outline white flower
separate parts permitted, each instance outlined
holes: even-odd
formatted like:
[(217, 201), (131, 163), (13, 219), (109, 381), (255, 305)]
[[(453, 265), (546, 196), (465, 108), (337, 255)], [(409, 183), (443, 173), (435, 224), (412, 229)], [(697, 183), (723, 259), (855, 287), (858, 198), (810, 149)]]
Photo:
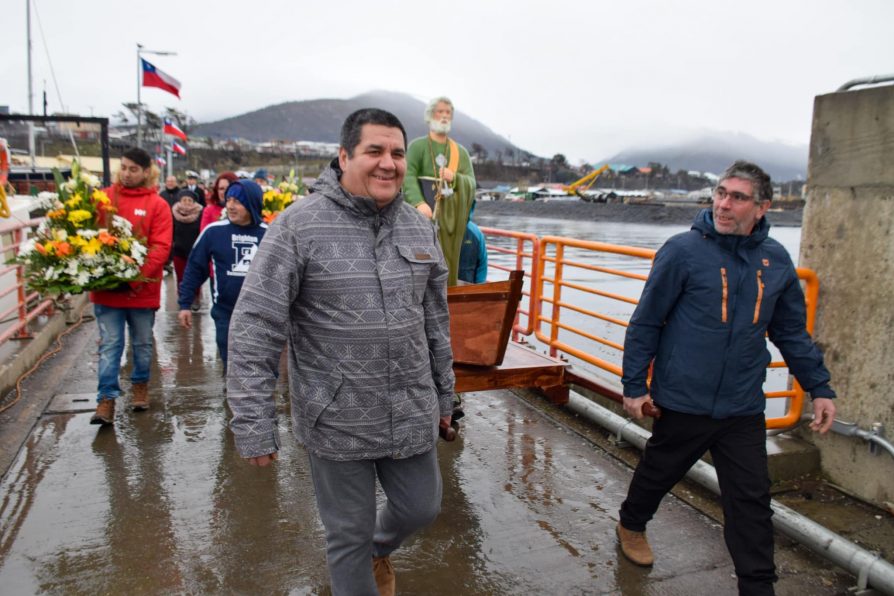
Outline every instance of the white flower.
[(60, 204), (58, 200), (58, 194), (50, 192), (44, 191), (37, 194), (38, 206), (41, 208), (49, 210), (57, 208)]
[(138, 261), (142, 263), (142, 259), (147, 254), (147, 250), (141, 243), (136, 241), (131, 241), (131, 257)]
[(20, 245), (18, 256), (25, 256), (33, 252), (36, 242), (34, 238), (29, 238)]
[(90, 272), (86, 271), (80, 271), (74, 278), (75, 283), (80, 286), (84, 286), (90, 281), (91, 277)]
[(80, 180), (88, 186), (92, 188), (99, 188), (101, 183), (100, 179), (96, 176), (88, 172), (84, 171), (80, 175)]
[(112, 228), (119, 231), (123, 231), (128, 234), (132, 234), (132, 223), (126, 219), (122, 217), (117, 215), (113, 215), (112, 222)]
[(86, 229), (82, 229), (78, 231), (80, 236), (88, 240), (98, 235), (99, 232), (96, 230)]

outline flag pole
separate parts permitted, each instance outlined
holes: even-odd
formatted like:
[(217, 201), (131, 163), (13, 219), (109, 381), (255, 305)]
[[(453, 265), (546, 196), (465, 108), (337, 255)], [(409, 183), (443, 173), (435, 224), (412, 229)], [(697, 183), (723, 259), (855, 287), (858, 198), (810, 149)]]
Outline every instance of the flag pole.
[(141, 97), (142, 75), (141, 51), (143, 46), (137, 42), (137, 123), (137, 146), (142, 148), (142, 108)]

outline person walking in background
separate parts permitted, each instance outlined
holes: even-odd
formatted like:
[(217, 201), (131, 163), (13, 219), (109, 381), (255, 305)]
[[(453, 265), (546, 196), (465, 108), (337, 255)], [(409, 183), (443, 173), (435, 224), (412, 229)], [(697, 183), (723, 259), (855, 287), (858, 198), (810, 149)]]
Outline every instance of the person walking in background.
[[(434, 521), (440, 509), (442, 486), (435, 447), (439, 425), (449, 426), (454, 383), (446, 293), (447, 270), (431, 221), (403, 201), (400, 191), (406, 168), (406, 132), (396, 116), (379, 109), (363, 109), (350, 114), (342, 126), (338, 156), (317, 180), (312, 194), (284, 210), (271, 225), (253, 263), (233, 315), (227, 394), (233, 417), (231, 424), (239, 454), (253, 465), (266, 466), (276, 459), (280, 443), (274, 394), (281, 351), (288, 342), (291, 408), (295, 438), (306, 446), (318, 508), (325, 530), (332, 592), (335, 596), (395, 593), (395, 575), (389, 556), (410, 535)], [(384, 507), (376, 511), (376, 478), (387, 496)]]
[(270, 185), (270, 183), (267, 170), (263, 168), (259, 168), (253, 175), (253, 181), (260, 186), (264, 188)]
[(247, 273), (268, 225), (263, 222), (261, 214), (263, 190), (256, 184), (247, 180), (236, 180), (226, 189), (227, 219), (210, 224), (200, 234), (190, 252), (182, 282), (179, 287), (178, 301), (179, 309), (178, 319), (182, 327), (189, 329), (192, 325), (191, 306), (196, 293), (211, 273), (209, 263), (213, 263), (213, 270), (215, 277), (211, 315), (215, 325), (217, 346), (226, 372), (228, 360), (228, 334), (232, 313)]
[(168, 205), (172, 207), (177, 200), (177, 196), (180, 188), (176, 177), (172, 175), (165, 178), (164, 189), (158, 194), (164, 199)]
[(229, 185), (236, 181), (238, 178), (234, 172), (226, 171), (217, 176), (205, 205), (200, 222), (200, 231), (204, 230), (206, 226), (221, 219), (226, 202), (226, 191)]
[[(814, 419), (809, 428), (825, 434), (835, 418), (834, 392), (821, 353), (806, 331), (806, 303), (795, 268), (785, 248), (767, 235), (771, 224), (765, 219), (773, 194), (770, 177), (755, 164), (737, 160), (722, 175), (713, 195), (713, 208), (700, 211), (690, 231), (672, 237), (659, 250), (624, 339), (623, 376), (624, 411), (640, 420), (644, 404), (653, 402), (662, 408), (622, 506), (617, 530), (623, 555), (637, 565), (652, 566), (654, 557), (644, 531), (664, 496), (706, 451), (710, 451), (717, 472), (724, 515), (724, 538), (734, 563), (740, 595), (772, 595), (775, 580), (774, 543), (767, 462), (764, 381), (771, 358), (766, 345), (766, 336), (777, 346), (793, 375), (813, 399)], [(646, 383), (652, 370), (651, 387)]]
[[(173, 225), (173, 243), (172, 258), (178, 286), (178, 303), (179, 301), (179, 287), (183, 280), (186, 264), (191, 250), (200, 232), (200, 219), (203, 209), (198, 203), (195, 193), (187, 189), (179, 191), (177, 201), (172, 207)], [(194, 292), (191, 307), (193, 311), (200, 309), (200, 300), (201, 286)]]
[(96, 410), (91, 419), (91, 424), (109, 425), (114, 423), (115, 403), (121, 394), (119, 379), (121, 360), (125, 347), (125, 328), (129, 331), (133, 355), (131, 378), (131, 406), (134, 411), (142, 411), (149, 408), (148, 386), (153, 348), (153, 330), (155, 313), (160, 306), (162, 270), (170, 255), (172, 239), (172, 219), (170, 206), (157, 194), (158, 169), (150, 155), (140, 148), (130, 148), (123, 153), (116, 183), (105, 190), (116, 210), (116, 214), (132, 223), (134, 235), (145, 239), (148, 251), (141, 272), (146, 281), (125, 283), (118, 288), (90, 293), (99, 332), (98, 389)]
[(459, 257), (458, 272), (458, 279), (465, 282), (479, 284), (487, 281), (487, 268), (488, 258), (485, 238), (479, 227), (472, 220), (476, 202), (473, 198), (470, 210), (469, 217)]
[(198, 175), (195, 171), (188, 170), (186, 173), (187, 178), (185, 188), (192, 191), (196, 194), (198, 203), (204, 207), (206, 203), (205, 191), (200, 184)]

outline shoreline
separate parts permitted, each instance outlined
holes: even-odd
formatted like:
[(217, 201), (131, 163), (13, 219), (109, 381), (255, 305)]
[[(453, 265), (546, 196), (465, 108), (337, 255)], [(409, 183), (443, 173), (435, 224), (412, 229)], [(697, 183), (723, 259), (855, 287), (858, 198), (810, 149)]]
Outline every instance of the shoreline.
[[(622, 203), (591, 203), (580, 201), (526, 201), (522, 202), (500, 201), (476, 201), (475, 215), (518, 216), (573, 220), (606, 221), (625, 223), (642, 223), (676, 225), (690, 225), (699, 211), (709, 205), (626, 204)], [(802, 222), (803, 208), (772, 211), (767, 214), (770, 225), (780, 227), (800, 227)]]

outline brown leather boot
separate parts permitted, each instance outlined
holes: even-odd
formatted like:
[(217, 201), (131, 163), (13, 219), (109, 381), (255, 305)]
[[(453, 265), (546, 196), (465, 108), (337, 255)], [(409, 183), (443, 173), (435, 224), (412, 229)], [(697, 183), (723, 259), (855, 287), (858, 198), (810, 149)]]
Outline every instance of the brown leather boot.
[(652, 566), (654, 562), (654, 557), (650, 546), (647, 540), (645, 532), (638, 532), (629, 530), (625, 528), (619, 523), (616, 528), (616, 532), (619, 539), (622, 552), (626, 558), (636, 565), (643, 566)]
[(133, 411), (144, 411), (149, 409), (148, 385), (146, 383), (132, 384), (132, 395), (131, 406)]
[(93, 424), (110, 425), (114, 424), (115, 399), (104, 398), (99, 401), (95, 412), (91, 418), (90, 423)]
[(373, 570), (376, 583), (380, 596), (394, 596), (396, 583), (394, 569), (388, 556), (383, 557), (373, 557)]

